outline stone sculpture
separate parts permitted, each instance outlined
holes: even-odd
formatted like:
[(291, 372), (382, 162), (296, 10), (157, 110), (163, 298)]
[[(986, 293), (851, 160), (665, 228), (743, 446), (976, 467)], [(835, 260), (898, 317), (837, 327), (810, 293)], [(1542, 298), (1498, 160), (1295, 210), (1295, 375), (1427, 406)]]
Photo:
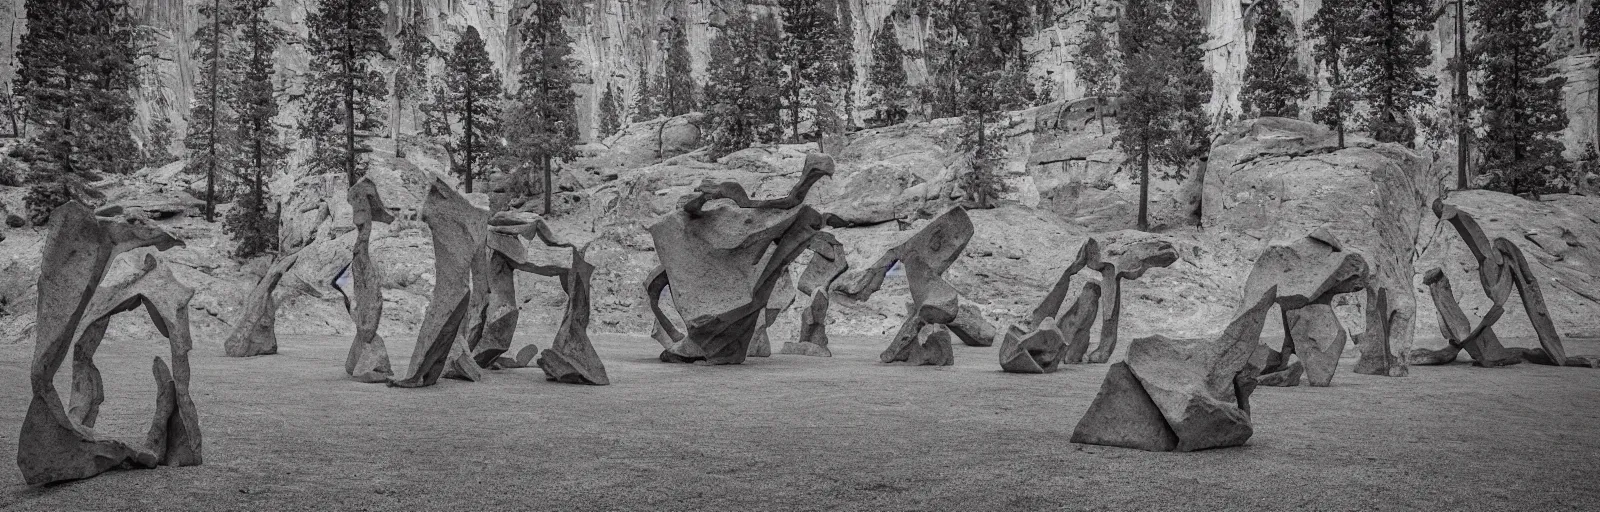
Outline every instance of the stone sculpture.
[[(810, 245), (813, 236), (823, 225), (823, 216), (802, 202), (814, 183), (833, 172), (833, 159), (820, 153), (808, 155), (801, 179), (785, 198), (752, 201), (738, 183), (702, 183), (697, 194), (685, 203), (682, 210), (662, 217), (649, 227), (662, 266), (645, 281), (647, 294), (665, 349), (659, 358), (666, 362), (692, 362), (702, 364), (739, 364), (746, 358), (761, 315), (787, 266)], [(685, 321), (685, 332), (678, 332), (660, 308), (659, 297), (670, 286), (674, 306)], [(711, 200), (730, 199), (736, 207), (706, 208)]]
[[(1319, 228), (1305, 237), (1288, 244), (1270, 246), (1257, 260), (1246, 282), (1245, 297), (1257, 297), (1264, 289), (1275, 288), (1278, 292), (1275, 302), (1279, 307), (1285, 331), (1283, 345), (1277, 351), (1267, 347), (1268, 358), (1261, 373), (1267, 376), (1289, 370), (1290, 355), (1297, 357), (1311, 386), (1329, 386), (1349, 336), (1336, 317), (1331, 302), (1336, 295), (1367, 289), (1369, 270), (1366, 260), (1359, 254), (1345, 250), (1339, 240), (1325, 229)], [(1286, 385), (1298, 385), (1298, 379), (1289, 379), (1284, 375), (1265, 382)]]
[[(1477, 261), (1480, 283), (1493, 305), (1478, 327), (1473, 329), (1462, 339), (1441, 351), (1414, 350), (1406, 355), (1418, 364), (1443, 364), (1454, 360), (1457, 354), (1471, 342), (1490, 360), (1476, 363), (1482, 366), (1501, 366), (1513, 364), (1512, 356), (1519, 355), (1525, 360), (1536, 364), (1589, 366), (1589, 357), (1568, 358), (1547, 308), (1540, 286), (1520, 249), (1508, 239), (1501, 237), (1491, 241), (1471, 215), (1436, 199), (1431, 207), (1436, 216), (1451, 223)], [(1510, 355), (1493, 348), (1500, 341), (1491, 328), (1502, 313), (1513, 287), (1517, 292), (1542, 347), (1538, 349), (1505, 349)], [(1433, 295), (1441, 315), (1441, 329), (1455, 330), (1451, 323), (1465, 328), (1465, 314), (1447, 321), (1443, 319), (1447, 309), (1461, 310), (1448, 291), (1447, 282), (1444, 287), (1450, 304), (1442, 304), (1437, 292)], [(1451, 333), (1446, 333), (1446, 339), (1454, 339)], [(1476, 360), (1479, 354), (1471, 354)]]
[(552, 346), (541, 353), (536, 362), (550, 380), (567, 383), (602, 385), (608, 385), (609, 381), (604, 367), (587, 334), (590, 317), (590, 285), (594, 268), (584, 257), (585, 249), (573, 247), (571, 270), (561, 277), (562, 285), (568, 296), (566, 309), (560, 326)]
[(382, 315), (383, 303), (380, 278), (370, 256), (370, 237), (373, 222), (390, 223), (394, 221), (393, 215), (388, 211), (371, 179), (364, 177), (348, 190), (347, 199), (352, 209), (352, 221), (358, 232), (353, 246), (350, 267), (354, 297), (351, 313), (356, 325), (356, 334), (346, 359), (345, 368), (348, 375), (360, 382), (372, 383), (385, 382), (392, 376), (391, 364), (384, 341), (377, 331)]
[(236, 321), (234, 329), (224, 345), (226, 355), (230, 357), (247, 357), (276, 354), (278, 349), (275, 331), (275, 318), (278, 306), (271, 295), (283, 276), (297, 261), (298, 254), (281, 259), (270, 266), (266, 273), (258, 282), (246, 299), (240, 318)]
[(1087, 267), (1101, 273), (1100, 284), (1103, 288), (1101, 309), (1102, 319), (1099, 345), (1083, 359), (1089, 363), (1103, 363), (1108, 361), (1117, 344), (1122, 302), (1122, 280), (1138, 280), (1151, 268), (1167, 267), (1178, 260), (1177, 250), (1170, 242), (1159, 240), (1144, 240), (1120, 246), (1108, 246), (1103, 257), (1088, 262)]
[(1455, 298), (1450, 282), (1441, 269), (1435, 268), (1425, 274), (1424, 283), (1428, 285), (1440, 319), (1440, 329), (1449, 346), (1435, 351), (1417, 348), (1408, 354), (1407, 359), (1411, 364), (1428, 365), (1446, 364), (1455, 360), (1461, 350), (1466, 350), (1473, 359), (1473, 364), (1482, 367), (1494, 367), (1518, 364), (1523, 361), (1521, 351), (1505, 348), (1489, 326), (1503, 312), (1501, 308), (1495, 305), (1478, 329), (1472, 329), (1470, 321)]
[(470, 301), (469, 281), (472, 262), (486, 244), (489, 211), (474, 206), (445, 182), (436, 178), (430, 187), (421, 211), (422, 217), (430, 228), (435, 256), (435, 283), (410, 362), (408, 376), (402, 379), (391, 379), (388, 385), (400, 387), (420, 387), (433, 385), (446, 370), (447, 357), (457, 362), (451, 366), (459, 371), (474, 372), (477, 368), (457, 334), (467, 314)]
[[(573, 270), (571, 266), (538, 263), (532, 260), (521, 239), (536, 239), (550, 247), (571, 248), (573, 245), (557, 237), (541, 217), (530, 212), (499, 212), (489, 220), (489, 232), (487, 241), (489, 258), (487, 290), (487, 318), (481, 330), (481, 336), (476, 343), (468, 344), (473, 351), (472, 356), (478, 366), (487, 368), (510, 349), (520, 313), (516, 296), (515, 271), (521, 271), (543, 276), (565, 278)], [(578, 256), (574, 254), (574, 266)]]
[(772, 353), (770, 338), (768, 332), (770, 328), (776, 321), (779, 315), (790, 307), (795, 300), (794, 288), (788, 269), (779, 272), (779, 280), (761, 313), (757, 328), (747, 351), (747, 357), (770, 357)]
[[(193, 291), (175, 280), (169, 270), (147, 256), (140, 277), (121, 287), (97, 291), (111, 261), (119, 254), (142, 246), (163, 250), (183, 244), (161, 229), (126, 219), (96, 219), (86, 205), (72, 200), (52, 212), (42, 252), (43, 264), (38, 282), (37, 345), (30, 373), (32, 396), (18, 440), (18, 466), (30, 486), (88, 477), (119, 467), (151, 468), (160, 465), (192, 466), (202, 464), (202, 442), (196, 409), (190, 397), (188, 353), (192, 345), (187, 314)], [(104, 393), (92, 358), (113, 315), (142, 306), (170, 344), (171, 365), (155, 357), (152, 369), (158, 388), (156, 414), (144, 445), (134, 446), (118, 441), (97, 439), (92, 428)], [(71, 346), (74, 353), (74, 375), (71, 413), (65, 408), (53, 381)]]
[(813, 256), (797, 282), (798, 290), (810, 298), (810, 303), (801, 312), (800, 334), (795, 342), (785, 342), (779, 353), (786, 354), (831, 357), (831, 352), (828, 348), (829, 339), (826, 330), (826, 316), (830, 303), (828, 292), (834, 282), (848, 270), (849, 266), (843, 246), (833, 235), (827, 232), (817, 232), (809, 246)]
[(921, 230), (900, 244), (887, 250), (875, 263), (859, 270), (853, 270), (836, 282), (834, 290), (855, 300), (866, 300), (882, 287), (886, 274), (898, 263), (904, 270), (912, 300), (908, 307), (908, 316), (887, 349), (879, 357), (883, 363), (902, 361), (904, 356), (912, 352), (910, 345), (924, 346), (932, 340), (918, 339), (939, 330), (923, 330), (924, 325), (935, 324), (944, 326), (968, 345), (989, 346), (993, 339), (980, 339), (985, 330), (992, 332), (992, 327), (972, 327), (984, 323), (981, 318), (970, 318), (977, 310), (961, 308), (958, 292), (941, 276), (959, 256), (973, 235), (973, 227), (967, 211), (955, 206), (934, 219)]
[(1255, 388), (1260, 363), (1259, 338), (1266, 315), (1280, 294), (1274, 285), (1249, 300), (1217, 340), (1179, 340), (1158, 336), (1137, 339), (1129, 345), (1126, 361), (1112, 365), (1099, 392), (1073, 433), (1072, 442), (1133, 448), (1151, 451), (1190, 451), (1242, 445), (1253, 435), (1248, 398)]
[(999, 353), (1001, 367), (1005, 371), (1015, 373), (1042, 373), (1053, 372), (1063, 363), (1080, 363), (1089, 347), (1091, 328), (1097, 315), (1102, 293), (1099, 283), (1090, 282), (1085, 284), (1077, 300), (1059, 320), (1047, 315), (1034, 330), (1023, 332), (1019, 329), (1009, 329), (1002, 343)]

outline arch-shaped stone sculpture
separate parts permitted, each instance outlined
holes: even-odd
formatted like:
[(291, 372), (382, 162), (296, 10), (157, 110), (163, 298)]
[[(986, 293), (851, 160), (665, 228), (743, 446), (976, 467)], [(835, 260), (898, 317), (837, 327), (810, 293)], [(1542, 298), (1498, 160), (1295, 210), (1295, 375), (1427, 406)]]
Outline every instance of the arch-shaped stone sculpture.
[[(189, 466), (202, 464), (199, 419), (189, 395), (188, 353), (192, 345), (187, 315), (192, 290), (173, 279), (170, 271), (147, 256), (143, 266), (144, 274), (126, 285), (111, 289), (97, 290), (110, 262), (119, 254), (142, 246), (164, 250), (183, 243), (156, 227), (121, 219), (96, 219), (85, 205), (72, 200), (53, 211), (42, 253), (43, 264), (38, 282), (37, 346), (30, 374), (32, 397), (18, 440), (18, 465), (27, 484), (34, 485), (85, 478), (119, 467)], [(172, 366), (156, 357), (152, 370), (158, 386), (157, 410), (145, 444), (135, 447), (119, 441), (97, 439), (92, 428), (103, 393), (92, 359), (112, 315), (143, 306), (160, 332), (169, 338)], [(69, 346), (75, 348), (72, 411), (65, 408), (52, 380), (67, 356)]]
[(436, 178), (430, 187), (421, 211), (423, 219), (430, 227), (435, 257), (435, 283), (410, 362), (408, 376), (402, 379), (391, 379), (388, 385), (400, 387), (420, 387), (433, 385), (449, 366), (476, 381), (477, 367), (458, 335), (467, 316), (471, 295), (469, 279), (474, 259), (485, 250), (488, 229), (489, 211), (473, 205), (444, 181)]
[(348, 190), (347, 199), (352, 209), (352, 221), (358, 232), (353, 246), (350, 267), (354, 297), (351, 313), (356, 325), (356, 332), (345, 363), (346, 372), (357, 381), (371, 383), (386, 382), (393, 374), (384, 339), (377, 332), (382, 316), (383, 303), (380, 279), (371, 259), (370, 242), (372, 222), (391, 223), (395, 219), (383, 203), (376, 186), (370, 178), (364, 177)]
[(973, 226), (965, 208), (953, 207), (931, 221), (918, 232), (903, 242), (889, 249), (871, 265), (850, 272), (835, 283), (834, 290), (854, 300), (866, 300), (882, 287), (886, 274), (898, 263), (904, 270), (912, 300), (908, 307), (908, 316), (890, 344), (879, 357), (883, 363), (906, 361), (912, 347), (939, 341), (925, 336), (940, 331), (923, 329), (928, 324), (942, 325), (968, 345), (987, 346), (994, 342), (981, 337), (994, 331), (980, 318), (971, 318), (977, 315), (976, 308), (961, 308), (959, 294), (942, 276), (960, 255), (973, 235)]
[(1055, 371), (1061, 363), (1076, 363), (1081, 361), (1089, 346), (1090, 330), (1097, 315), (1102, 295), (1101, 286), (1093, 281), (1084, 285), (1077, 300), (1059, 319), (1049, 316), (1042, 318), (1038, 327), (1024, 333), (1019, 329), (1009, 329), (1002, 343), (999, 353), (1001, 367), (1005, 371), (1015, 373), (1045, 373)]
[(535, 362), (546, 374), (549, 380), (567, 383), (602, 385), (608, 385), (609, 381), (605, 368), (587, 333), (590, 317), (590, 286), (594, 266), (586, 261), (584, 248), (573, 247), (571, 268), (567, 273), (561, 276), (562, 286), (568, 297), (566, 308), (556, 336), (550, 348), (542, 351)]
[[(1432, 205), (1433, 212), (1441, 219), (1451, 223), (1477, 261), (1480, 283), (1493, 305), (1477, 327), (1465, 334), (1465, 339), (1457, 339), (1467, 322), (1464, 313), (1457, 318), (1443, 318), (1451, 311), (1461, 311), (1451, 294), (1432, 293), (1441, 317), (1441, 330), (1448, 330), (1445, 338), (1453, 340), (1449, 346), (1440, 350), (1416, 349), (1407, 354), (1407, 359), (1418, 365), (1444, 364), (1453, 361), (1461, 350), (1471, 345), (1479, 349), (1479, 353), (1471, 354), (1476, 360), (1480, 354), (1489, 359), (1474, 362), (1481, 366), (1503, 366), (1515, 363), (1515, 356), (1536, 364), (1553, 365), (1589, 366), (1591, 358), (1567, 356), (1543, 297), (1542, 290), (1523, 253), (1513, 242), (1502, 237), (1490, 240), (1470, 214), (1436, 199)], [(1513, 288), (1517, 291), (1524, 309), (1539, 339), (1541, 347), (1537, 349), (1512, 349), (1497, 350), (1498, 338), (1491, 329), (1501, 314)], [(1443, 291), (1449, 292), (1448, 282), (1443, 283)], [(1442, 273), (1434, 282), (1443, 281)]]
[(473, 358), (480, 367), (488, 368), (510, 349), (521, 312), (516, 297), (515, 272), (521, 271), (543, 276), (565, 278), (581, 256), (574, 253), (572, 265), (540, 264), (532, 260), (522, 239), (538, 240), (547, 247), (573, 248), (573, 245), (556, 236), (541, 216), (528, 212), (498, 212), (489, 219), (488, 250), (489, 260), (487, 299), (487, 317), (478, 340), (468, 340)]
[(1451, 284), (1441, 269), (1435, 268), (1425, 273), (1424, 282), (1428, 287), (1439, 314), (1441, 331), (1449, 346), (1438, 350), (1415, 349), (1408, 354), (1407, 359), (1411, 364), (1428, 365), (1446, 364), (1455, 360), (1461, 350), (1466, 350), (1473, 359), (1473, 364), (1482, 367), (1494, 367), (1518, 364), (1523, 361), (1522, 352), (1504, 347), (1490, 326), (1503, 310), (1497, 306), (1493, 306), (1483, 322), (1475, 329), (1455, 298)]
[(1139, 280), (1150, 268), (1166, 268), (1178, 260), (1178, 254), (1172, 243), (1162, 240), (1144, 240), (1125, 244), (1110, 244), (1105, 249), (1105, 255), (1087, 264), (1088, 268), (1102, 273), (1100, 284), (1103, 288), (1101, 310), (1102, 318), (1099, 344), (1083, 360), (1089, 363), (1103, 363), (1108, 361), (1117, 344), (1122, 304), (1122, 280)]
[(828, 348), (829, 339), (826, 330), (827, 313), (830, 303), (828, 293), (834, 282), (849, 269), (848, 261), (842, 244), (830, 233), (823, 231), (815, 235), (810, 246), (812, 258), (796, 283), (798, 290), (810, 298), (810, 302), (801, 312), (800, 334), (796, 341), (785, 342), (779, 353), (786, 354), (831, 357), (831, 352)]
[(1257, 350), (1264, 319), (1280, 293), (1273, 285), (1248, 300), (1220, 337), (1214, 340), (1179, 340), (1158, 336), (1136, 339), (1129, 346), (1126, 361), (1112, 365), (1099, 392), (1073, 433), (1071, 442), (1135, 448), (1150, 451), (1189, 451), (1243, 445), (1253, 433), (1248, 399), (1254, 389), (1264, 351)]
[(766, 306), (762, 308), (756, 330), (752, 336), (752, 340), (747, 350), (747, 357), (770, 357), (772, 352), (770, 338), (768, 331), (777, 320), (779, 315), (790, 307), (795, 301), (795, 290), (789, 270), (785, 268), (778, 273), (778, 281), (768, 299)]
[(280, 259), (272, 264), (247, 297), (239, 317), (230, 336), (224, 343), (225, 353), (228, 357), (248, 357), (277, 354), (278, 346), (275, 331), (275, 318), (278, 306), (272, 295), (285, 273), (291, 269), (298, 259), (298, 253)]
[[(813, 236), (823, 225), (823, 215), (802, 203), (811, 186), (834, 171), (831, 157), (816, 153), (808, 155), (801, 179), (786, 197), (772, 200), (751, 200), (738, 183), (703, 183), (697, 194), (687, 201), (682, 210), (661, 217), (649, 228), (661, 266), (646, 281), (646, 292), (665, 348), (660, 358), (667, 362), (694, 362), (704, 364), (739, 364), (746, 358), (759, 321), (782, 272), (810, 243)], [(674, 306), (685, 320), (686, 333), (678, 332), (660, 308), (659, 296), (670, 285)], [(710, 201), (729, 198), (737, 207), (705, 209)]]
[[(1357, 292), (1368, 288), (1369, 266), (1362, 255), (1344, 249), (1340, 241), (1325, 229), (1319, 228), (1306, 236), (1291, 243), (1271, 246), (1258, 257), (1245, 285), (1245, 297), (1256, 297), (1266, 289), (1277, 289), (1275, 303), (1279, 306), (1285, 333), (1281, 349), (1266, 348), (1267, 358), (1261, 373), (1266, 383), (1291, 386), (1298, 385), (1299, 379), (1277, 373), (1303, 371), (1312, 386), (1329, 386), (1349, 336), (1335, 315), (1331, 300), (1339, 294)], [(1387, 354), (1387, 341), (1363, 352), (1378, 357), (1376, 362), (1368, 358), (1369, 372), (1377, 374), (1404, 373), (1404, 366), (1394, 359), (1383, 359), (1380, 354)], [(1369, 301), (1370, 316), (1375, 317), (1390, 310), (1386, 301)], [(1378, 340), (1377, 332), (1384, 333), (1382, 339), (1387, 340), (1388, 322), (1379, 328), (1369, 323), (1370, 340)], [(1289, 360), (1292, 354), (1299, 359), (1301, 366), (1296, 368)], [(1369, 290), (1369, 299), (1375, 291)]]

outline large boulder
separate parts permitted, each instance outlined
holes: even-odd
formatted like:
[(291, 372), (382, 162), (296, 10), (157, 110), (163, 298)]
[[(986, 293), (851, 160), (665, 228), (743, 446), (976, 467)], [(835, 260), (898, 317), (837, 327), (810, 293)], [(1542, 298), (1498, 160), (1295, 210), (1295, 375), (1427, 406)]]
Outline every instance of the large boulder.
[(1322, 227), (1343, 242), (1344, 249), (1364, 255), (1372, 270), (1370, 286), (1388, 289), (1390, 328), (1387, 338), (1395, 354), (1410, 349), (1418, 317), (1413, 256), (1426, 206), (1439, 192), (1439, 165), (1426, 156), (1394, 144), (1379, 143), (1360, 137), (1346, 136), (1346, 147), (1340, 148), (1334, 133), (1316, 124), (1281, 118), (1262, 118), (1236, 124), (1214, 143), (1202, 188), (1202, 224), (1208, 229), (1244, 234), (1262, 241), (1294, 238)]

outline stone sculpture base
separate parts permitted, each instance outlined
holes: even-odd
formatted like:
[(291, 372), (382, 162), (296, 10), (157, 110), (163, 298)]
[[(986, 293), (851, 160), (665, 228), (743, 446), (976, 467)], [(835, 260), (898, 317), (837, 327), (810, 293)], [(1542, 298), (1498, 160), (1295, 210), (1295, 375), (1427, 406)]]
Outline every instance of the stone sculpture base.
[(898, 339), (891, 347), (880, 355), (880, 361), (884, 363), (906, 362), (914, 365), (935, 366), (949, 366), (955, 364), (950, 332), (941, 325), (925, 325), (914, 335), (907, 337), (903, 343)]

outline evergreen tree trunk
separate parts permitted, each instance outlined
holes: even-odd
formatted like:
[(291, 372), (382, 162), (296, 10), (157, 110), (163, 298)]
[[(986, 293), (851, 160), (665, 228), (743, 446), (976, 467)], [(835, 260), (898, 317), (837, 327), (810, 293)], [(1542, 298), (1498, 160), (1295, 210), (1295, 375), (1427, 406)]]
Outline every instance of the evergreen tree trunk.
[(344, 89), (345, 123), (346, 135), (346, 159), (347, 185), (353, 187), (357, 180), (356, 175), (356, 161), (354, 127), (354, 79), (352, 66), (355, 58), (355, 53), (351, 39), (355, 30), (353, 26), (353, 16), (346, 19), (346, 38), (344, 42), (345, 52), (343, 66), (345, 73), (342, 78)]
[[(1337, 147), (1341, 149), (1345, 147), (1345, 126), (1344, 117), (1345, 113), (1341, 112), (1336, 123), (1337, 141)], [(1332, 78), (1335, 83), (1340, 85), (1338, 87), (1344, 87), (1341, 74), (1340, 63), (1336, 54), (1330, 64), (1330, 69), (1332, 73)], [(1334, 94), (1340, 93), (1336, 90)], [(1339, 101), (1335, 98), (1334, 101)]]
[(544, 196), (543, 201), (544, 205), (544, 215), (551, 215), (552, 209), (552, 183), (551, 158), (546, 154), (542, 159), (541, 165), (543, 173), (543, 178)]
[(394, 152), (396, 158), (403, 158), (404, 156), (399, 130), (403, 108), (403, 93), (400, 87), (396, 87), (394, 92), (395, 102), (394, 116), (391, 133), (394, 140), (395, 151)]
[(1098, 120), (1102, 136), (1106, 134), (1105, 119), (1106, 114), (1105, 112), (1104, 99), (1103, 95), (1099, 96), (1096, 96), (1096, 112)]
[(1141, 144), (1140, 197), (1139, 201), (1138, 220), (1137, 228), (1141, 231), (1149, 232), (1148, 209), (1149, 194), (1150, 142), (1147, 138)]
[(1457, 190), (1467, 190), (1468, 159), (1469, 155), (1466, 115), (1468, 95), (1468, 79), (1466, 53), (1464, 0), (1456, 0), (1456, 6), (1457, 14), (1456, 18), (1457, 78), (1457, 89), (1456, 94), (1458, 113), (1457, 123), (1458, 163)]
[(464, 91), (464, 109), (465, 113), (464, 120), (464, 136), (465, 146), (464, 177), (465, 189), (468, 194), (473, 193), (474, 176), (475, 172), (473, 168), (475, 147), (475, 122), (474, 113), (475, 107), (472, 87), (466, 87)]
[(209, 115), (210, 137), (208, 145), (209, 160), (206, 178), (206, 194), (204, 216), (206, 222), (214, 222), (215, 199), (216, 195), (215, 189), (217, 130), (217, 93), (219, 85), (218, 78), (220, 54), (220, 0), (214, 0), (212, 15), (212, 43), (213, 53), (210, 65), (210, 87), (209, 96), (210, 110)]

